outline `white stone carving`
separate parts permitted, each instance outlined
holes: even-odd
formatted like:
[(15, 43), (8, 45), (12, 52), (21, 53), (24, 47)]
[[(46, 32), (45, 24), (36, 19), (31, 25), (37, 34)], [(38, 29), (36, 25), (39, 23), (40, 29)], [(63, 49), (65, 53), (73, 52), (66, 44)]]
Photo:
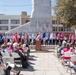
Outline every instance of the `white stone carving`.
[(51, 0), (32, 0), (32, 13), (30, 18), (30, 22), (21, 26), (14, 29), (8, 32), (19, 32), (17, 33), (22, 32), (52, 32), (52, 28), (51, 15)]

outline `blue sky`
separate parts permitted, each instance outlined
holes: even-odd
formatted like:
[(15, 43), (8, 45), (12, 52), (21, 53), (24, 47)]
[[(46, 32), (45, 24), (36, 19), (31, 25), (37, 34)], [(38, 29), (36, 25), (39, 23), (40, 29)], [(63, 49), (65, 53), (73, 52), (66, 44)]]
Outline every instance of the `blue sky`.
[[(32, 14), (31, 13), (32, 7), (32, 0), (0, 0), (0, 14), (4, 14), (13, 15), (20, 15), (22, 11), (27, 11), (28, 15)], [(52, 2), (52, 6), (55, 5), (55, 0), (51, 0)], [(53, 9), (52, 11), (52, 15), (54, 13)]]

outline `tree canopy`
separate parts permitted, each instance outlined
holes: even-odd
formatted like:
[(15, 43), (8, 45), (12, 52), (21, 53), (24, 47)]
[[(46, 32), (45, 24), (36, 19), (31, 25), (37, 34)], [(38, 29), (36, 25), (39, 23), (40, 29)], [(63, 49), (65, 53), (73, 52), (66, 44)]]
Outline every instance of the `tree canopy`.
[(63, 24), (68, 27), (69, 26), (70, 27), (76, 25), (76, 0), (56, 0), (56, 4), (54, 10), (55, 8), (55, 12), (59, 19), (60, 18), (61, 19)]

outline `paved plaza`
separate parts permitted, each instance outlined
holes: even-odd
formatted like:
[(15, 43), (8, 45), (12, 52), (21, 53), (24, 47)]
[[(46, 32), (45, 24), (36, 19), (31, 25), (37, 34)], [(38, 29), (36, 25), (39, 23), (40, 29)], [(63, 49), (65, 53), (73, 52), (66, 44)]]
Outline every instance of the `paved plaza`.
[(70, 75), (70, 73), (68, 72), (66, 72), (66, 68), (64, 68), (59, 60), (54, 54), (53, 52), (34, 52), (30, 53), (29, 61), (30, 65), (28, 68), (28, 69), (19, 68), (19, 67), (15, 69), (20, 70), (21, 70), (21, 74), (19, 75)]

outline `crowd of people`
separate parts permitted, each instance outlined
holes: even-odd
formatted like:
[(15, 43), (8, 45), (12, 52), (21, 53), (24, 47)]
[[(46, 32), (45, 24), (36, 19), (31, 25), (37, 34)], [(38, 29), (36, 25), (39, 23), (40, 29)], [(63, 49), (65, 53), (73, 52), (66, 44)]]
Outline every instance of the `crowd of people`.
[[(8, 52), (10, 56), (12, 56), (11, 53), (12, 52), (18, 53), (18, 54), (20, 57), (21, 63), (23, 68), (27, 68), (29, 66), (28, 61), (30, 50), (29, 45), (30, 45), (34, 44), (35, 46), (37, 38), (41, 41), (41, 44), (49, 45), (47, 44), (52, 45), (53, 44), (54, 45), (58, 45), (59, 43), (59, 47), (57, 53), (59, 58), (60, 57), (64, 54), (64, 52), (70, 51), (74, 53), (75, 39), (75, 35), (72, 33), (67, 34), (63, 33), (48, 33), (44, 32), (42, 35), (42, 33), (38, 34), (40, 35), (39, 38), (37, 37), (38, 33), (36, 34), (37, 33), (30, 34), (26, 33), (26, 34), (21, 33), (17, 33), (13, 34), (12, 33), (8, 34), (0, 34), (0, 55), (1, 55), (0, 59), (1, 57), (0, 61), (0, 65), (3, 66), (5, 71), (6, 71), (6, 75), (10, 75), (10, 71), (12, 71), (16, 73), (18, 75), (19, 75), (20, 71), (19, 72), (15, 71), (10, 65), (7, 69), (6, 65), (5, 67), (3, 62), (2, 59), (2, 53), (4, 53)], [(7, 72), (9, 69), (9, 74), (7, 74)], [(75, 70), (76, 72), (76, 69)]]
[[(72, 56), (75, 56), (76, 56), (75, 46), (74, 43), (70, 43), (65, 41), (63, 41), (61, 45), (60, 41), (57, 48), (57, 54), (59, 59), (62, 60), (62, 63), (66, 63), (71, 62), (71, 61), (70, 61)], [(73, 65), (71, 67), (70, 64), (68, 65), (69, 67), (74, 69), (74, 70), (76, 74), (76, 60), (73, 61), (72, 62)], [(66, 53), (67, 53), (67, 54), (66, 55)], [(76, 57), (75, 57), (75, 58), (76, 58)]]
[[(47, 32), (49, 33), (43, 32), (45, 33), (40, 33), (41, 38), (40, 36), (40, 38), (42, 46), (43, 44), (48, 45), (53, 45), (51, 44), (55, 45), (56, 44), (57, 45), (60, 41), (62, 44), (63, 39), (64, 40), (68, 42), (75, 43), (76, 37), (74, 33), (63, 33), (65, 32), (59, 33), (60, 32), (56, 33), (52, 32), (53, 33)], [(36, 44), (36, 40), (38, 33), (13, 33), (15, 34), (9, 33), (11, 34), (0, 34), (0, 44), (2, 44), (2, 43), (7, 41), (8, 42), (13, 42), (11, 43), (18, 42), (18, 43), (21, 42), (22, 44), (26, 42), (30, 45), (33, 44), (35, 45)]]
[[(23, 42), (24, 38), (23, 41), (20, 37), (19, 39), (16, 33), (13, 39), (10, 37), (8, 40), (7, 36), (8, 38), (8, 34), (5, 38), (5, 35), (0, 34), (0, 39), (1, 37), (0, 42), (0, 67), (1, 65), (4, 69), (4, 71), (5, 75), (10, 75), (10, 73), (11, 71), (15, 73), (17, 74), (15, 75), (19, 75), (20, 73), (20, 71), (17, 71), (13, 69), (14, 68), (10, 66), (6, 66), (7, 61), (5, 64), (3, 61), (3, 53), (8, 53), (10, 57), (11, 55), (12, 57), (12, 54), (13, 52), (18, 54), (20, 56), (20, 60), (23, 68), (28, 68), (29, 64), (28, 65), (28, 61), (30, 50), (29, 46), (27, 42), (25, 43)], [(18, 58), (14, 59), (14, 60), (18, 60), (16, 59)], [(6, 40), (6, 38), (7, 38), (7, 39)]]
[[(20, 56), (20, 60), (23, 68), (28, 68), (29, 64), (28, 65), (28, 61), (30, 50), (29, 46), (26, 42), (26, 44), (16, 43), (18, 42), (13, 43), (9, 42), (7, 44), (3, 43), (1, 46), (0, 51), (0, 66), (2, 66), (3, 67), (5, 71), (5, 75), (10, 75), (10, 71), (14, 71), (13, 72), (18, 74), (15, 75), (19, 75), (20, 71), (18, 72), (14, 70), (11, 66), (6, 67), (4, 64), (5, 64), (8, 62), (4, 63), (3, 60), (2, 56), (3, 58), (3, 53), (8, 53), (10, 57), (11, 56), (12, 58), (12, 53), (16, 53)], [(17, 61), (17, 58), (16, 59)], [(19, 59), (19, 58), (18, 57), (18, 59)], [(14, 58), (14, 60), (15, 60), (15, 59)]]

